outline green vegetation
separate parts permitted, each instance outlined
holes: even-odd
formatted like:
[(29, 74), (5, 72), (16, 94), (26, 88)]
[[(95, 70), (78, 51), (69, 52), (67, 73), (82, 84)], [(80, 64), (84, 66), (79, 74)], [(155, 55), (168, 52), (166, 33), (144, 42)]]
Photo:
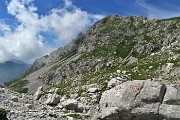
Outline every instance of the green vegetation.
[(7, 115), (7, 113), (4, 109), (0, 108), (0, 120), (8, 120)]
[(49, 113), (49, 116), (55, 118), (57, 118), (57, 115), (52, 113)]
[(69, 117), (73, 117), (75, 119), (82, 119), (82, 116), (78, 114), (68, 114)]
[(66, 95), (64, 96), (68, 97), (70, 96), (70, 91), (69, 91), (71, 87), (72, 82), (71, 84), (72, 81), (68, 80), (66, 81), (65, 81), (61, 83), (54, 86), (52, 87), (59, 88), (60, 89), (57, 94), (62, 96)]
[(102, 23), (105, 24), (108, 22), (110, 17), (106, 17), (102, 19)]
[(4, 83), (5, 85), (6, 86), (11, 89), (17, 92), (23, 93), (27, 93), (28, 89), (29, 88), (24, 88), (24, 85), (25, 87), (28, 83), (28, 80), (24, 80), (24, 78), (28, 76), (30, 73), (31, 72), (27, 72), (18, 77), (14, 80)]
[(102, 93), (106, 90), (107, 86), (107, 82), (104, 81), (106, 80), (100, 82), (102, 83), (97, 82), (99, 83), (97, 84), (100, 84), (102, 88), (101, 89), (100, 93), (96, 96), (97, 101), (99, 102), (101, 98)]
[(28, 89), (26, 88), (22, 88), (27, 85), (28, 81), (27, 80), (17, 79), (16, 80), (8, 82), (9, 83), (5, 83), (5, 85), (9, 87), (11, 89), (17, 92), (22, 93), (27, 93)]

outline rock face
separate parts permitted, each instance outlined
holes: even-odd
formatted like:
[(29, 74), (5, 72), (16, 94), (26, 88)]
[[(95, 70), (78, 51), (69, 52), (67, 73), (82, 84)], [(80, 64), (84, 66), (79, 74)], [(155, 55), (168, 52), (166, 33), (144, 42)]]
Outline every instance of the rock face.
[(174, 119), (180, 119), (179, 108), (180, 110), (179, 101), (180, 103), (179, 94), (180, 91), (174, 87), (165, 85), (157, 82), (153, 82), (148, 80), (146, 81), (134, 80), (136, 81), (129, 81), (116, 86), (113, 88), (104, 92), (102, 95), (100, 102), (101, 115), (101, 119), (106, 120), (113, 120), (117, 119), (126, 120), (150, 120), (169, 119), (167, 120)]

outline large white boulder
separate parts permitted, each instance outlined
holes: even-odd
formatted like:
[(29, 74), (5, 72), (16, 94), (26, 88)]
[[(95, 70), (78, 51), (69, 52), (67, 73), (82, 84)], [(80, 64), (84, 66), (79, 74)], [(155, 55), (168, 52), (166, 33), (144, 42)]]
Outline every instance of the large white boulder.
[[(114, 118), (118, 117), (117, 119), (125, 120), (129, 120), (133, 118), (134, 117), (138, 119), (136, 120), (146, 120), (159, 119), (158, 112), (159, 114), (159, 107), (162, 102), (165, 92), (165, 85), (162, 84), (157, 82), (153, 82), (148, 80), (146, 81), (140, 80), (136, 80), (134, 81), (128, 81), (116, 86), (113, 88), (104, 92), (101, 97), (100, 104), (100, 108), (101, 114), (100, 112), (101, 119), (106, 120), (114, 120), (113, 116)], [(119, 109), (114, 109), (114, 108), (118, 108)]]

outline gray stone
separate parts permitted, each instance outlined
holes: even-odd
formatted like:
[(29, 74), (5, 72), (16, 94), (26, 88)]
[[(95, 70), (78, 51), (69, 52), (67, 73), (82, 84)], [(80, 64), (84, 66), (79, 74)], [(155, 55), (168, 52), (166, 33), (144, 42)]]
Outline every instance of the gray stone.
[(107, 88), (111, 88), (116, 86), (122, 83), (123, 82), (116, 79), (117, 78), (112, 78), (108, 83)]
[(158, 82), (154, 82), (149, 80), (146, 80), (144, 84), (143, 88), (136, 98), (135, 103), (134, 102), (135, 106), (138, 106), (145, 103), (146, 104), (159, 102), (161, 103), (163, 99), (165, 92), (165, 85), (162, 84)]
[(144, 82), (144, 85), (141, 91), (137, 96), (134, 102), (134, 105), (132, 111), (131, 109), (131, 114), (134, 116), (136, 116), (137, 120), (148, 120), (159, 119), (159, 115), (158, 117), (159, 111), (159, 107), (163, 99), (165, 92), (165, 85), (162, 84), (157, 82), (153, 82), (148, 80)]
[[(104, 112), (104, 109), (114, 107), (118, 107), (119, 109), (118, 108), (119, 113), (121, 113), (122, 118), (120, 119), (126, 119), (126, 117), (129, 118), (129, 115), (130, 111), (133, 107), (134, 101), (136, 98), (136, 97), (140, 92), (143, 86), (143, 81), (136, 80), (134, 81), (129, 81), (116, 86), (113, 88), (104, 92), (101, 97), (100, 102), (101, 115), (102, 114), (106, 114), (102, 112)], [(109, 119), (108, 117), (107, 119)]]
[(180, 105), (173, 105), (161, 104), (159, 110), (159, 114), (161, 115), (163, 119), (170, 120), (180, 120)]
[(10, 99), (14, 102), (18, 102), (18, 97), (16, 96), (14, 96)]
[(78, 108), (74, 111), (82, 113), (84, 110), (84, 105), (82, 103), (78, 103)]
[(164, 104), (176, 105), (180, 105), (180, 90), (172, 86), (168, 85), (167, 84), (166, 91), (163, 101)]
[(48, 105), (57, 105), (60, 101), (60, 96), (56, 94), (49, 94), (48, 97), (47, 101), (45, 103)]
[(159, 110), (158, 112), (160, 104), (159, 102), (156, 103), (148, 104), (144, 104), (138, 107), (132, 109), (131, 111), (131, 115), (134, 116), (135, 116), (136, 119), (134, 120), (158, 120), (159, 118), (158, 114), (159, 116)]
[(172, 69), (174, 65), (174, 63), (166, 63), (166, 66), (163, 67), (163, 71), (166, 73), (170, 73), (170, 72)]
[(78, 107), (78, 101), (74, 99), (68, 99), (68, 100), (63, 102), (62, 105), (65, 109), (70, 110), (76, 110)]
[(37, 90), (34, 95), (34, 100), (39, 100), (42, 95), (43, 87), (41, 85)]
[(0, 88), (0, 94), (5, 93), (5, 89), (4, 88)]
[(99, 88), (89, 88), (87, 91), (90, 93), (95, 93), (99, 91)]
[(118, 107), (109, 107), (107, 108), (106, 108), (102, 110), (102, 114), (100, 116), (102, 120), (118, 120), (119, 118), (119, 117), (118, 113), (119, 115), (118, 111)]
[(25, 108), (32, 109), (35, 107), (31, 104), (26, 104), (25, 106), (27, 107)]

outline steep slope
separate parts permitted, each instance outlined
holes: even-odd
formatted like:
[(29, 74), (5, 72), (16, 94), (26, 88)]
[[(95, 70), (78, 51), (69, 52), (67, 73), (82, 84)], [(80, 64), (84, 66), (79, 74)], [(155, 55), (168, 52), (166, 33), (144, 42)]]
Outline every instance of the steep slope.
[(120, 70), (125, 72), (128, 78), (135, 79), (155, 79), (164, 82), (173, 82), (171, 81), (177, 82), (180, 77), (179, 65), (180, 66), (179, 52), (180, 33), (180, 18), (175, 18), (160, 20), (149, 20), (145, 17), (135, 17), (133, 16), (123, 17), (116, 15), (112, 16), (109, 16), (96, 23), (90, 28), (86, 31), (79, 34), (77, 38), (62, 48), (60, 48), (49, 55), (43, 57), (35, 61), (31, 67), (28, 74), (31, 73), (30, 75), (25, 76), (24, 80), (28, 80), (29, 84), (25, 87), (29, 88), (29, 93), (33, 93), (36, 87), (34, 89), (34, 84), (38, 83), (38, 86), (43, 84), (48, 85), (56, 85), (60, 83), (65, 84), (67, 89), (66, 80), (74, 84), (69, 88), (73, 88), (73, 85), (77, 87), (87, 84), (93, 83), (97, 83), (104, 87), (107, 82), (107, 78), (113, 74), (116, 70)]
[(23, 73), (30, 68), (30, 65), (28, 64), (26, 64), (20, 61), (14, 60), (10, 60), (12, 61), (7, 61), (3, 63), (0, 63), (0, 83), (6, 82), (16, 78), (18, 76)]

